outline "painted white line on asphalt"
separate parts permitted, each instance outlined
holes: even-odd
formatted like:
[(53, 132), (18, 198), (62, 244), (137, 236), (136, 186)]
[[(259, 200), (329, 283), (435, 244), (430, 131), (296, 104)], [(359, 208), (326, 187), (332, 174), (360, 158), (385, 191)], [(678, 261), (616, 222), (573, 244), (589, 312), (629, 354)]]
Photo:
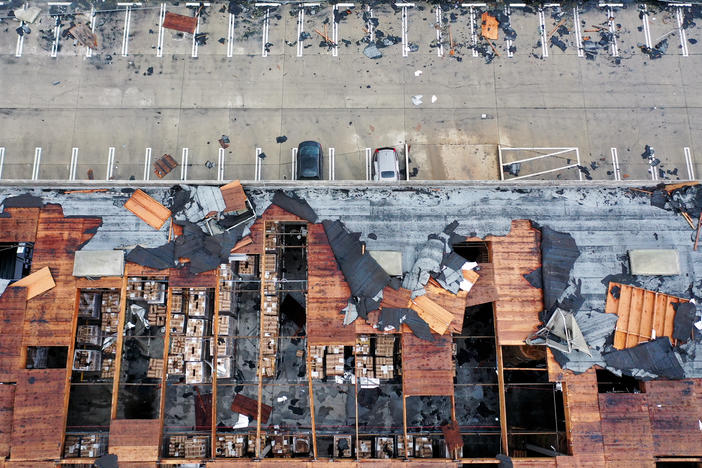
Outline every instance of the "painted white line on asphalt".
[(218, 155), (218, 173), (217, 180), (219, 181), (223, 181), (224, 179), (224, 171), (225, 155), (225, 151), (223, 148), (219, 148)]
[(367, 27), (369, 36), (370, 42), (375, 42), (375, 37), (374, 26), (372, 21), (373, 17), (373, 11), (371, 7), (370, 6), (366, 6), (366, 10), (368, 13), (368, 20), (366, 26)]
[(575, 150), (577, 163), (578, 168), (578, 172), (579, 180), (582, 181), (583, 179), (583, 173), (580, 169), (581, 166), (582, 168), (579, 152), (579, 150), (576, 146)]
[(617, 181), (621, 181), (621, 173), (619, 164), (618, 153), (616, 148), (611, 148), (611, 153), (613, 172), (614, 179)]
[(196, 37), (199, 33), (199, 28), (200, 24), (199, 19), (199, 15), (197, 18), (195, 31), (193, 35), (192, 44), (192, 58), (197, 58), (198, 56), (198, 46), (197, 42)]
[(694, 165), (694, 160), (692, 156), (691, 151), (689, 147), (684, 147), (684, 152), (685, 158), (688, 174), (688, 179), (691, 180), (695, 180)]
[(370, 180), (371, 170), (371, 148), (365, 148), (365, 166), (366, 180)]
[(483, 3), (464, 3), (460, 6), (469, 8), (469, 15), (471, 36), (472, 56), (478, 58), (479, 54), (475, 47), (476, 47), (478, 43), (478, 39), (476, 18), (476, 14), (474, 8), (480, 7), (484, 7), (487, 5)]
[(337, 57), (338, 55), (339, 31), (339, 23), (335, 20), (335, 16), (336, 16), (334, 12), (338, 12), (340, 8), (353, 8), (355, 3), (339, 3), (334, 5), (331, 21), (332, 21), (332, 39), (333, 43), (332, 52), (332, 56)]
[(542, 55), (544, 58), (548, 57), (548, 47), (546, 27), (545, 18), (545, 14), (543, 10), (544, 9), (540, 9), (538, 13), (539, 17), (540, 27), (539, 25), (541, 39), (542, 51)]
[(71, 159), (69, 167), (69, 175), (68, 179), (73, 182), (76, 178), (76, 173), (78, 157), (79, 148), (73, 146), (72, 150)]
[(268, 57), (268, 47), (267, 49), (269, 31), (270, 21), (270, 8), (267, 7), (263, 20), (262, 37), (262, 57)]
[(409, 145), (405, 144), (405, 153), (406, 171), (405, 169), (406, 175), (406, 180), (409, 180)]
[(642, 26), (644, 34), (645, 44), (648, 48), (652, 47), (650, 31), (649, 17), (649, 13), (645, 4), (641, 4), (640, 8), (642, 20)]
[[(20, 35), (18, 35), (15, 57), (21, 57), (23, 48), (24, 38), (24, 34)], [(23, 9), (27, 9), (29, 5), (28, 3), (24, 3), (23, 8)], [(26, 23), (23, 21), (20, 22), (20, 27), (23, 27)]]
[(115, 153), (115, 147), (109, 147), (108, 152), (108, 156), (106, 172), (106, 179), (104, 180), (112, 180), (113, 176), (114, 161)]
[(676, 9), (676, 14), (680, 44), (681, 44), (682, 55), (685, 57), (689, 57), (688, 43), (686, 35), (686, 31), (683, 27), (684, 21), (684, 14), (681, 6)]
[(0, 179), (2, 179), (2, 173), (4, 165), (5, 153), (5, 149), (4, 147), (0, 147)]
[(123, 32), (123, 38), (122, 42), (121, 55), (125, 58), (128, 54), (129, 33), (131, 18), (131, 4), (127, 4), (129, 5), (125, 5), (125, 16)]
[(612, 35), (611, 50), (612, 55), (615, 57), (619, 57), (619, 51), (617, 42), (616, 25), (614, 19), (614, 12), (613, 8), (620, 5), (611, 4), (607, 5), (608, 23), (609, 30)]
[[(512, 177), (508, 180), (515, 180), (529, 178), (559, 171), (578, 167), (578, 163), (572, 164), (552, 169), (542, 171), (521, 176)], [(578, 171), (580, 174), (582, 173)], [(579, 176), (582, 177), (582, 175)]]
[(328, 150), (329, 168), (329, 180), (335, 180), (335, 148), (330, 147)]
[(147, 147), (145, 151), (144, 170), (143, 180), (150, 180), (150, 174), (152, 149), (151, 147)]
[(262, 165), (260, 156), (262, 153), (262, 149), (258, 147), (257, 147), (255, 151), (255, 165), (254, 180), (257, 180), (255, 181), (261, 180), (261, 165)]
[(181, 167), (181, 180), (185, 181), (186, 179), (187, 181), (187, 170), (188, 166), (189, 150), (188, 148), (183, 148), (182, 150)]
[(395, 5), (402, 8), (402, 30), (401, 34), (402, 44), (402, 53), (403, 57), (408, 57), (409, 53), (408, 28), (408, 8), (414, 6), (413, 4), (401, 4), (399, 3)]
[(581, 26), (581, 22), (579, 14), (578, 8), (577, 6), (573, 8), (573, 14), (575, 30), (577, 50), (578, 57), (584, 57), (584, 53), (582, 35)]
[(304, 31), (304, 6), (301, 6), (298, 11), (297, 30), (297, 57), (302, 57), (303, 55), (304, 40), (301, 35)]
[(234, 36), (235, 24), (235, 18), (234, 14), (230, 13), (229, 14), (228, 26), (227, 47), (227, 57), (229, 58), (233, 57)]
[(292, 180), (296, 180), (297, 176), (297, 148), (292, 148), (291, 152), (292, 166)]
[(659, 179), (658, 175), (658, 171), (657, 167), (653, 165), (654, 160), (655, 162), (656, 156), (655, 158), (655, 154), (652, 150), (652, 152), (649, 156), (649, 166), (648, 170), (650, 174), (653, 181), (657, 181)]
[(436, 21), (435, 25), (437, 42), (437, 57), (443, 57), (444, 53), (444, 50), (442, 42), (442, 32), (443, 24), (442, 13), (442, 9), (440, 5), (436, 5), (435, 12)]
[[(515, 55), (512, 51), (513, 40), (506, 40), (507, 53), (507, 57), (511, 58)], [(505, 5), (504, 10), (505, 16), (506, 14), (509, 18), (511, 14), (511, 10), (510, 5)]]
[[(90, 17), (91, 31), (94, 35), (95, 34), (96, 22), (96, 14), (94, 6), (92, 6), (91, 8)], [(86, 47), (86, 51), (85, 56), (88, 57), (92, 57), (93, 51), (93, 49), (89, 47)]]
[(158, 32), (156, 51), (156, 56), (160, 58), (163, 57), (163, 48), (165, 32), (163, 26), (163, 21), (164, 23), (167, 8), (166, 7), (166, 3), (161, 3), (159, 15)]
[(35, 151), (33, 167), (32, 173), (31, 180), (38, 180), (41, 160), (42, 147), (35, 147)]
[(60, 37), (61, 25), (59, 16), (55, 16), (54, 34), (54, 38), (52, 43), (51, 52), (51, 57), (56, 58), (58, 53)]

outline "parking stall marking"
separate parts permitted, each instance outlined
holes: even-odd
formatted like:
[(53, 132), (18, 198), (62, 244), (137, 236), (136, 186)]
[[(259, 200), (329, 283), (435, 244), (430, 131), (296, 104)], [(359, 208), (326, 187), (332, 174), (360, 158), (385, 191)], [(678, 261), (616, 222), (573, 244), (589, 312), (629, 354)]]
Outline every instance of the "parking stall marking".
[[(23, 48), (24, 38), (24, 34), (18, 35), (15, 57), (21, 57)], [(26, 23), (22, 20), (20, 23), (20, 28), (24, 27)], [(28, 3), (23, 4), (23, 9), (27, 10), (28, 6)]]
[(617, 57), (619, 56), (619, 51), (617, 41), (616, 29), (616, 25), (614, 19), (614, 8), (620, 8), (624, 5), (620, 3), (600, 3), (598, 7), (607, 9), (607, 19), (609, 31), (612, 35), (611, 50), (612, 56)]
[(695, 180), (694, 167), (694, 160), (689, 147), (684, 147), (684, 150), (683, 148), (685, 158), (688, 175), (689, 180)]
[[(96, 12), (94, 6), (93, 7), (92, 5), (89, 19), (91, 26), (91, 31), (94, 35), (95, 34), (96, 22)], [(93, 49), (89, 47), (86, 46), (86, 50), (85, 55), (87, 58), (92, 57), (93, 53)]]
[(195, 31), (193, 35), (192, 42), (192, 49), (191, 54), (192, 58), (197, 58), (198, 56), (198, 44), (196, 39), (198, 34), (199, 34), (200, 23), (199, 18), (199, 14), (196, 22), (196, 26)]
[[(511, 8), (522, 8), (526, 7), (526, 3), (511, 3), (504, 6), (504, 10), (505, 14), (509, 17), (511, 16)], [(506, 40), (507, 52), (507, 57), (511, 58), (514, 56), (514, 52), (512, 50), (513, 40)], [(511, 25), (511, 20), (509, 24)]]
[(371, 7), (370, 6), (366, 6), (366, 10), (368, 13), (368, 20), (366, 26), (367, 27), (370, 41), (373, 42), (375, 41), (375, 37), (374, 26), (372, 21), (373, 17), (373, 11)]
[(152, 149), (151, 147), (147, 147), (145, 151), (144, 171), (143, 180), (150, 180), (150, 171), (151, 161)]
[(651, 48), (652, 46), (651, 36), (650, 32), (649, 13), (646, 5), (642, 4), (640, 7), (642, 23), (642, 26), (644, 34), (645, 43), (646, 47)]
[(478, 58), (479, 54), (475, 47), (477, 46), (478, 42), (477, 26), (476, 21), (476, 17), (474, 8), (480, 7), (484, 7), (487, 5), (484, 3), (463, 3), (460, 5), (464, 8), (469, 7), (469, 12), (470, 26), (471, 36), (472, 56)]
[(574, 26), (576, 38), (577, 52), (578, 57), (584, 57), (584, 51), (582, 37), (581, 22), (577, 5), (573, 10)]
[(669, 6), (674, 5), (676, 9), (676, 15), (677, 23), (678, 35), (680, 42), (682, 54), (685, 58), (689, 56), (688, 43), (686, 32), (683, 26), (684, 24), (684, 17), (683, 8), (689, 8), (692, 6), (689, 2), (685, 4), (669, 4)]
[(541, 40), (542, 52), (542, 56), (547, 59), (548, 56), (548, 48), (546, 27), (545, 18), (545, 14), (543, 9), (539, 9), (538, 13), (540, 26), (539, 27)]
[(611, 153), (613, 172), (614, 179), (617, 181), (621, 181), (621, 173), (619, 164), (618, 153), (616, 148), (612, 147), (611, 149)]
[(438, 57), (443, 57), (444, 53), (444, 50), (442, 42), (442, 31), (443, 27), (442, 16), (442, 9), (440, 5), (436, 5), (435, 12), (436, 21), (435, 25), (437, 42), (437, 53)]
[[(292, 180), (296, 180), (297, 170), (297, 148), (292, 148), (291, 152), (292, 166)], [(257, 156), (259, 155), (258, 151), (259, 149), (257, 147)]]
[(165, 31), (164, 33), (163, 23), (165, 19), (166, 11), (167, 10), (166, 3), (161, 3), (159, 15), (158, 34), (157, 39), (156, 56), (162, 59), (163, 55), (163, 50)]
[(128, 54), (128, 50), (129, 34), (131, 19), (131, 8), (136, 5), (140, 5), (140, 3), (136, 3), (118, 2), (117, 5), (125, 7), (125, 17), (124, 22), (122, 44), (121, 51), (121, 55), (125, 58)]
[(112, 180), (113, 176), (114, 161), (115, 153), (115, 147), (109, 147), (108, 150), (108, 154), (106, 172), (106, 179), (104, 180)]
[[(51, 58), (56, 58), (58, 54), (60, 38), (61, 30), (61, 26), (60, 15), (56, 15), (54, 23), (54, 38), (52, 42), (51, 53)], [(70, 6), (72, 2), (48, 2), (47, 4), (49, 7), (56, 6)]]
[(335, 180), (335, 148), (331, 147), (328, 149), (329, 169), (329, 180)]
[(302, 36), (301, 36), (304, 31), (304, 17), (305, 9), (304, 4), (299, 7), (298, 11), (297, 30), (297, 57), (303, 57), (304, 40)]
[(235, 16), (233, 13), (229, 13), (228, 24), (227, 47), (227, 57), (229, 58), (233, 57), (234, 38), (235, 26)]
[(271, 7), (276, 7), (280, 5), (276, 3), (255, 3), (255, 7), (265, 7), (266, 9), (262, 22), (262, 57), (268, 57), (269, 48), (268, 44), (270, 23), (270, 11)]
[(371, 168), (371, 148), (365, 148), (365, 166), (366, 180), (370, 180)]
[(181, 174), (180, 178), (184, 181), (187, 180), (187, 173), (189, 154), (189, 148), (183, 148), (182, 150), (181, 167)]
[(339, 8), (354, 8), (354, 3), (339, 3), (334, 5), (332, 16), (332, 39), (333, 45), (332, 52), (332, 56), (337, 57), (338, 55), (339, 31), (339, 24), (336, 20), (338, 13), (333, 13), (339, 11)]
[(225, 151), (223, 148), (219, 148), (218, 155), (218, 171), (217, 180), (219, 181), (223, 181), (224, 179), (224, 171), (225, 155)]
[(263, 154), (262, 149), (263, 148), (257, 147), (255, 151), (255, 161), (254, 176), (254, 180), (259, 181), (261, 180), (262, 165), (261, 160), (262, 160), (261, 155)]
[(69, 167), (69, 180), (73, 182), (76, 178), (76, 174), (78, 157), (79, 148), (73, 146), (72, 150), (71, 159)]
[(38, 180), (40, 168), (42, 148), (40, 147), (35, 147), (35, 152), (34, 157), (33, 168), (31, 178), (31, 180)]
[(2, 173), (4, 165), (5, 153), (5, 147), (0, 147), (0, 179), (2, 179)]
[(403, 57), (408, 57), (409, 53), (408, 32), (408, 8), (414, 7), (414, 3), (396, 3), (395, 6), (402, 9), (402, 28), (401, 32), (402, 46), (402, 53)]
[[(527, 162), (549, 158), (564, 159), (567, 153), (575, 153), (576, 163), (566, 165), (533, 173), (511, 177), (506, 180), (515, 180), (528, 178), (580, 167), (581, 163), (578, 147), (526, 147), (518, 148), (504, 147), (498, 144), (498, 155), (500, 171), (500, 179), (505, 181), (505, 167), (517, 163), (521, 164)], [(504, 154), (511, 152), (539, 153), (545, 151), (546, 153), (535, 156), (504, 162)], [(578, 170), (578, 177), (582, 182), (583, 176), (582, 171)]]
[(651, 147), (648, 157), (648, 162), (649, 166), (648, 171), (651, 177), (651, 180), (656, 181), (658, 180), (658, 171), (656, 168), (657, 165), (661, 163), (659, 159), (656, 163), (657, 158), (655, 156), (655, 150)]
[(405, 159), (406, 167), (405, 165), (406, 180), (409, 180), (409, 145), (407, 144), (405, 144)]

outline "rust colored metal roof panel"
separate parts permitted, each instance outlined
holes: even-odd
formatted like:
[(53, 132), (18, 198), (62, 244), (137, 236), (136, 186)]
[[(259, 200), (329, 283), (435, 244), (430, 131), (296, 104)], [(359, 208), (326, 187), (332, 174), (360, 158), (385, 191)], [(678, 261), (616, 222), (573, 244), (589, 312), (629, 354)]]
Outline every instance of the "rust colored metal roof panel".
[(150, 420), (141, 420), (124, 419), (120, 420), (112, 420), (110, 425), (109, 448), (109, 453), (116, 454), (120, 462), (120, 466), (122, 461), (155, 461), (158, 459), (160, 430), (160, 422), (158, 419)]
[(240, 182), (238, 180), (230, 182), (230, 183), (220, 187), (221, 192), (226, 206), (227, 211), (239, 211), (246, 210), (246, 203), (247, 197)]
[(12, 284), (10, 287), (15, 288), (17, 287), (26, 288), (27, 296), (27, 301), (55, 287), (56, 285), (48, 266), (36, 271)]
[(164, 28), (171, 29), (192, 34), (194, 34), (197, 26), (197, 17), (190, 17), (169, 12), (167, 11), (162, 25)]
[(160, 230), (171, 215), (170, 210), (141, 190), (137, 189), (123, 206), (155, 229)]
[(2, 320), (0, 320), (0, 360), (0, 381), (5, 382), (16, 381), (17, 372), (23, 367), (21, 360), (22, 339), (22, 332), (25, 314), (27, 293), (25, 288), (8, 288), (0, 297), (0, 311), (2, 311)]

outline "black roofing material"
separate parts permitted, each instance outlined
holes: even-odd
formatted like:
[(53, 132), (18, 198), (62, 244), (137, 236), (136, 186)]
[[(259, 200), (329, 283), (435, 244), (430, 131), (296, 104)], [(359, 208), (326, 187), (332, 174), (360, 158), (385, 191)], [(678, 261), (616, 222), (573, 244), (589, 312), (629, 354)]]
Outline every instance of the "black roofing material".
[(547, 310), (551, 310), (567, 287), (573, 265), (580, 254), (574, 239), (570, 234), (556, 231), (545, 225), (542, 229), (542, 241), (541, 245), (542, 263), (542, 277), (544, 293), (544, 305)]
[[(642, 343), (632, 348), (605, 353), (603, 357), (608, 367), (610, 367), (620, 370), (625, 374), (639, 378), (635, 373), (642, 370), (655, 375), (671, 379), (680, 379), (684, 378), (684, 372), (674, 352), (670, 341), (668, 337), (660, 337), (655, 340)], [(644, 380), (650, 380), (650, 378), (644, 378)]]
[(288, 196), (283, 191), (277, 190), (273, 196), (272, 203), (295, 215), (312, 223), (317, 223), (317, 216), (314, 210), (309, 205), (306, 200), (295, 197)]
[(2, 203), (5, 208), (41, 208), (44, 204), (42, 198), (33, 195), (28, 193), (25, 193), (20, 195), (6, 198)]
[(175, 267), (177, 258), (175, 254), (175, 243), (172, 241), (156, 248), (145, 248), (138, 245), (126, 255), (125, 260), (131, 262), (154, 269), (161, 270)]
[(502, 454), (498, 454), (494, 457), (500, 462), (498, 466), (500, 468), (513, 468), (513, 464), (512, 460), (509, 456)]
[(694, 303), (686, 302), (688, 303), (678, 303), (677, 310), (674, 319), (674, 323), (673, 338), (680, 341), (685, 342), (689, 340), (692, 335), (693, 325), (696, 315), (696, 307)]
[(416, 311), (409, 309), (404, 309), (406, 316), (404, 323), (406, 323), (417, 337), (426, 341), (434, 341), (434, 338), (428, 325), (424, 320), (420, 318)]
[(360, 240), (360, 233), (350, 233), (346, 228), (343, 223), (338, 220), (333, 221), (323, 220), (323, 226), (334, 255), (353, 296), (373, 298), (389, 283), (390, 279), (388, 275), (368, 253), (363, 254)]
[(523, 275), (525, 279), (529, 282), (532, 287), (539, 289), (543, 288), (542, 273), (542, 267), (539, 267), (531, 272)]
[(380, 305), (380, 301), (375, 301), (370, 298), (362, 297), (357, 301), (354, 298), (353, 301), (356, 306), (357, 315), (364, 319), (368, 319), (368, 313), (374, 311), (378, 309)]
[(388, 308), (386, 307), (381, 310), (380, 316), (378, 322), (378, 330), (384, 331), (390, 327), (395, 330), (399, 330), (404, 317), (408, 309), (402, 308)]
[(118, 459), (117, 455), (113, 454), (107, 454), (100, 457), (95, 460), (94, 464), (96, 468), (118, 468)]

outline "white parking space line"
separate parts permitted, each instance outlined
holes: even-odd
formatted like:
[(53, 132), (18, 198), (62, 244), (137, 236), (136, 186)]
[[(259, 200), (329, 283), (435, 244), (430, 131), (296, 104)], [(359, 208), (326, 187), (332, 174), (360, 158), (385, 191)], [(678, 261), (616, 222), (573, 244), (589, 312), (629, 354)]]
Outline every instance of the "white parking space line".
[[(533, 147), (517, 148), (503, 147), (498, 144), (498, 156), (500, 168), (500, 179), (505, 181), (504, 172), (504, 166), (538, 160), (551, 157), (558, 157), (558, 159), (564, 159), (563, 155), (570, 152), (574, 152), (576, 157), (576, 163), (542, 171), (509, 178), (508, 180), (515, 180), (529, 178), (574, 168), (578, 168), (581, 164), (580, 156), (578, 147), (565, 147), (561, 148), (553, 147)], [(504, 162), (503, 153), (514, 152), (518, 153), (523, 151), (529, 153), (547, 151), (546, 153), (535, 156), (510, 161), (506, 163)], [(579, 181), (583, 179), (582, 171), (578, 170)]]
[(113, 174), (114, 163), (115, 151), (115, 147), (109, 147), (108, 150), (108, 154), (106, 172), (106, 179), (104, 180), (112, 180)]
[[(507, 57), (511, 58), (512, 56), (513, 58), (514, 54), (512, 51), (513, 40), (506, 40), (507, 53)], [(504, 10), (505, 16), (506, 14), (509, 18), (511, 14), (511, 6), (516, 6), (513, 4), (509, 5), (505, 5)]]
[(297, 31), (297, 57), (303, 57), (304, 40), (301, 35), (304, 31), (304, 20), (305, 8), (302, 4), (298, 10)]
[(611, 148), (611, 153), (613, 172), (614, 179), (617, 181), (621, 181), (621, 173), (619, 164), (618, 153), (616, 148)]
[(487, 5), (484, 3), (462, 3), (461, 7), (465, 8), (469, 8), (469, 16), (471, 36), (472, 56), (478, 58), (479, 54), (475, 47), (477, 46), (478, 40), (477, 28), (476, 17), (474, 8), (480, 7), (484, 7)]
[(5, 149), (4, 147), (0, 147), (0, 179), (2, 179), (2, 173), (4, 165), (5, 153)]
[(371, 170), (371, 148), (365, 148), (365, 164), (366, 180), (370, 180)]
[(688, 174), (688, 179), (691, 180), (695, 180), (694, 167), (694, 160), (689, 147), (684, 147), (684, 153)]
[(607, 7), (607, 19), (609, 31), (612, 35), (611, 50), (612, 56), (617, 57), (619, 56), (619, 51), (617, 42), (616, 27), (614, 16), (614, 8), (621, 8), (624, 4), (616, 3), (612, 4), (604, 3), (599, 3), (600, 8)]
[[(18, 35), (15, 57), (21, 57), (23, 48), (24, 38), (24, 34), (20, 35)], [(24, 3), (23, 9), (27, 9), (28, 7), (28, 3)], [(24, 20), (20, 22), (20, 27), (23, 27), (25, 24)]]
[(255, 6), (259, 7), (266, 7), (266, 11), (263, 18), (262, 27), (262, 57), (268, 57), (268, 45), (270, 22), (270, 7), (277, 6), (277, 4), (267, 3), (256, 3)]
[(72, 150), (71, 159), (69, 167), (69, 174), (68, 179), (73, 182), (76, 178), (76, 173), (78, 157), (79, 148), (73, 146)]
[[(94, 6), (90, 8), (92, 9), (91, 10), (89, 19), (91, 27), (91, 31), (94, 35), (95, 34), (96, 22), (96, 14)], [(93, 52), (92, 48), (86, 46), (86, 50), (85, 55), (87, 58), (92, 57)]]
[(438, 57), (443, 57), (444, 53), (444, 50), (442, 42), (442, 31), (443, 27), (442, 18), (442, 9), (440, 5), (436, 5), (435, 12), (436, 21), (435, 25), (437, 41), (437, 53)]
[(649, 17), (649, 13), (645, 4), (641, 4), (640, 7), (642, 22), (642, 26), (644, 34), (645, 43), (646, 47), (651, 48), (652, 46), (650, 31)]
[(414, 3), (396, 3), (396, 7), (402, 8), (402, 30), (401, 34), (402, 42), (402, 53), (403, 57), (408, 57), (409, 53), (408, 30), (408, 8), (414, 7)]
[(225, 155), (225, 151), (223, 148), (219, 148), (218, 155), (218, 171), (217, 180), (219, 181), (223, 181), (224, 179), (224, 171)]
[(328, 150), (329, 168), (329, 180), (335, 180), (335, 148), (330, 147)]
[(543, 9), (539, 9), (538, 13), (539, 17), (539, 21), (540, 25), (539, 25), (541, 40), (542, 51), (542, 55), (544, 58), (548, 57), (548, 47), (546, 27), (545, 18), (545, 14)]
[[(339, 31), (339, 23), (335, 19), (336, 14), (332, 13), (332, 42), (333, 40), (332, 56), (337, 57), (338, 55)], [(354, 3), (339, 3), (334, 5), (333, 11), (339, 11), (339, 8), (343, 8), (346, 9), (355, 7)]]
[(297, 148), (292, 148), (291, 152), (292, 166), (292, 180), (296, 180), (297, 172)]
[(54, 38), (52, 43), (51, 52), (51, 57), (56, 58), (58, 53), (60, 37), (61, 28), (60, 17), (56, 15), (55, 19), (54, 32)]
[(188, 148), (183, 148), (182, 150), (181, 167), (181, 180), (185, 181), (186, 179), (187, 181), (187, 170), (188, 166), (189, 150)]
[(128, 54), (128, 49), (129, 33), (131, 18), (131, 4), (127, 4), (129, 5), (125, 5), (125, 16), (123, 32), (123, 37), (121, 51), (121, 55), (125, 58)]
[(686, 30), (683, 28), (684, 20), (683, 6), (679, 5), (676, 9), (676, 16), (677, 20), (678, 34), (681, 46), (682, 55), (685, 57), (689, 57), (688, 43), (686, 35)]
[(254, 180), (258, 181), (261, 180), (261, 174), (262, 170), (261, 168), (262, 164), (261, 161), (262, 161), (260, 156), (262, 153), (262, 149), (258, 147), (257, 147), (255, 151), (255, 161)]
[(160, 58), (163, 57), (163, 50), (165, 31), (164, 33), (163, 23), (165, 19), (166, 11), (167, 10), (166, 3), (161, 3), (159, 15), (158, 33), (157, 40), (156, 52), (156, 56)]
[(373, 11), (371, 7), (370, 6), (366, 6), (366, 10), (368, 13), (368, 20), (366, 26), (367, 27), (370, 41), (373, 42), (375, 41), (375, 37), (374, 26), (372, 21), (373, 17)]
[(409, 180), (409, 145), (405, 144), (405, 160), (406, 166), (405, 170), (406, 174), (406, 180)]
[(31, 180), (38, 180), (40, 168), (42, 148), (40, 147), (35, 147), (35, 151), (33, 167), (32, 173)]
[(198, 56), (198, 46), (196, 38), (199, 33), (200, 23), (199, 19), (199, 15), (197, 16), (196, 27), (195, 32), (194, 32), (192, 40), (192, 55), (191, 53), (192, 58), (197, 58)]
[(153, 148), (147, 147), (145, 151), (144, 171), (143, 180), (150, 180), (150, 173), (152, 149)]
[(233, 13), (229, 13), (228, 25), (227, 46), (227, 57), (229, 58), (233, 57), (234, 38), (235, 26), (235, 16)]
[[(651, 180), (656, 181), (658, 180), (658, 172), (657, 167), (656, 169), (657, 163), (654, 167), (654, 163), (656, 159), (655, 155), (655, 151), (652, 147), (650, 153), (648, 157), (648, 161), (649, 165), (648, 171), (651, 177)], [(657, 164), (660, 164), (660, 160), (659, 163)]]
[(575, 31), (577, 50), (578, 57), (584, 57), (584, 52), (582, 38), (581, 22), (578, 8), (577, 6), (573, 8), (573, 14)]

